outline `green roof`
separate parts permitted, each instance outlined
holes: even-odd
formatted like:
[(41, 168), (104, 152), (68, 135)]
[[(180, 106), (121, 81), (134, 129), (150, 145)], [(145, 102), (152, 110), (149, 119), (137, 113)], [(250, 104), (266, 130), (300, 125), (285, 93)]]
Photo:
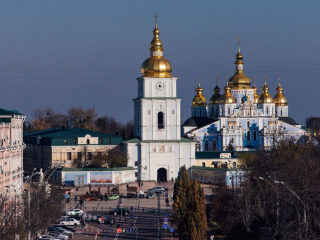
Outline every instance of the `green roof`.
[(219, 168), (207, 167), (197, 166), (194, 166), (190, 167), (190, 169), (198, 170), (202, 170), (217, 171), (224, 172), (231, 171), (242, 170), (244, 169), (229, 168), (230, 169), (226, 168)]
[(73, 171), (120, 171), (131, 170), (135, 170), (135, 168), (131, 167), (119, 167), (117, 168), (64, 168), (60, 171), (70, 171), (68, 172)]
[(136, 138), (125, 141), (122, 143), (173, 143), (178, 142), (176, 143), (181, 142), (195, 142), (189, 139), (185, 138), (182, 138), (181, 136), (180, 140), (145, 140), (141, 141), (140, 139)]
[[(220, 159), (220, 154), (223, 153), (231, 153), (231, 158), (238, 158), (239, 156), (239, 152), (232, 151), (234, 152), (228, 151), (197, 151), (195, 154), (195, 158), (198, 159)], [(221, 159), (223, 159), (222, 157)]]
[(20, 111), (14, 110), (9, 110), (1, 109), (0, 107), (0, 116), (3, 115), (12, 115), (10, 116), (17, 115), (25, 115), (18, 112)]
[[(102, 139), (102, 144), (99, 140), (97, 144), (89, 144), (92, 145), (117, 145), (123, 142), (123, 138), (120, 136), (107, 134), (105, 133), (82, 129), (75, 128), (71, 129), (57, 128), (59, 129), (48, 129), (41, 131), (33, 132), (24, 134), (24, 142), (27, 144), (36, 144), (38, 138), (40, 138), (40, 145), (46, 145), (57, 146), (68, 145), (72, 146), (75, 145), (79, 145), (77, 137), (84, 137), (89, 134), (91, 137), (97, 137)], [(66, 145), (65, 140), (68, 140)], [(80, 145), (86, 145), (85, 143)], [(74, 140), (76, 141), (74, 144)]]

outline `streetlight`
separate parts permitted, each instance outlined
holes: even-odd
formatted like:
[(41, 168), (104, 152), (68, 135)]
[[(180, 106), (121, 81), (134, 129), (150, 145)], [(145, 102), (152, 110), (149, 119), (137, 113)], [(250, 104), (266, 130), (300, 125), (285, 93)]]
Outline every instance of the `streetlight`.
[(274, 189), (276, 194), (277, 202), (276, 207), (277, 205), (276, 216), (276, 239), (279, 239), (279, 193), (277, 188), (268, 180), (262, 177), (259, 177), (259, 179), (263, 180), (269, 183)]
[(277, 184), (281, 184), (285, 186), (303, 205), (304, 207), (304, 223), (306, 228), (305, 232), (306, 231), (307, 234), (307, 221), (306, 206), (305, 204), (298, 195), (292, 188), (292, 187), (282, 181), (273, 181)]

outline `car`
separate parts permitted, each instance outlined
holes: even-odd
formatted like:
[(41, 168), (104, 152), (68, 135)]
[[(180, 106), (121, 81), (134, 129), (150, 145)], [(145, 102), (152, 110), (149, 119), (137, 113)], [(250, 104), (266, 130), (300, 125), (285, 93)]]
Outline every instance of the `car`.
[(102, 217), (98, 218), (98, 222), (104, 224), (111, 224), (115, 223), (115, 219), (112, 217), (104, 216), (100, 216)]
[(82, 218), (82, 216), (76, 216), (78, 215), (74, 216), (70, 216), (69, 219), (75, 219), (80, 221)]
[(116, 208), (110, 211), (110, 215), (128, 215), (130, 211), (126, 208)]
[(119, 199), (119, 195), (115, 194), (110, 194), (112, 195), (108, 196), (108, 200), (115, 200)]
[[(69, 238), (68, 234), (67, 236), (65, 229), (64, 232), (56, 231), (49, 231), (49, 236), (51, 232), (51, 234), (55, 234), (59, 236), (60, 237), (64, 238), (66, 240), (70, 239)], [(73, 232), (72, 235), (73, 237)]]
[(140, 198), (144, 198), (144, 190), (140, 190), (139, 192), (139, 196)]
[(53, 237), (54, 236), (46, 235), (41, 235), (41, 236), (37, 238), (40, 240), (40, 239), (43, 240), (49, 240), (47, 239), (54, 240), (59, 240)]
[(150, 190), (154, 190), (152, 191), (156, 193), (161, 193), (165, 191), (163, 190), (165, 190), (163, 186), (157, 186), (153, 188)]
[(65, 229), (63, 225), (60, 226), (62, 227), (48, 227), (48, 231), (51, 232), (58, 232), (63, 235), (67, 236), (71, 238), (73, 238), (73, 232), (76, 231), (70, 228), (66, 229)]
[(64, 225), (56, 225), (52, 226), (55, 227), (61, 228), (68, 231), (72, 232), (72, 233), (76, 231), (74, 228), (71, 228)]
[(58, 224), (63, 225), (68, 225), (71, 226), (69, 225), (76, 226), (80, 225), (80, 221), (79, 221), (75, 219), (69, 218), (71, 219), (69, 219), (65, 221), (62, 221)]
[(155, 195), (153, 192), (148, 192), (147, 197), (147, 198), (152, 199), (156, 196)]
[(91, 222), (98, 222), (98, 219), (103, 215), (93, 215), (91, 219)]
[(72, 210), (67, 212), (67, 215), (70, 216), (76, 216), (83, 215), (83, 211), (80, 209), (74, 209)]
[(68, 240), (69, 238), (69, 237), (62, 235), (56, 232), (50, 232), (47, 234), (57, 239), (62, 240)]

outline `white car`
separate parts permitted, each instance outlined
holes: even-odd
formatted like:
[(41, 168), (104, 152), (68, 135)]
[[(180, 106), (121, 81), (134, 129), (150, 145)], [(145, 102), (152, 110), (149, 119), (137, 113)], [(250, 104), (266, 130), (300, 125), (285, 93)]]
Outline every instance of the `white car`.
[(165, 191), (163, 190), (165, 190), (163, 186), (157, 186), (151, 189), (151, 190), (156, 193), (161, 193)]
[(74, 216), (79, 215), (79, 216), (83, 215), (83, 211), (80, 209), (74, 209), (72, 210), (67, 212), (67, 215), (70, 216)]
[(70, 219), (63, 221), (60, 222), (59, 225), (63, 225), (76, 226), (80, 225), (80, 221), (76, 220), (77, 219), (70, 218)]

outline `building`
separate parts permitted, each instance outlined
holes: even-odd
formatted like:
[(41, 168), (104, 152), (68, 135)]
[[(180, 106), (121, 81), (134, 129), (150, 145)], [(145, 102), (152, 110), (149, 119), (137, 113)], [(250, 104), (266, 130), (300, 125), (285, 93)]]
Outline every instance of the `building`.
[(0, 109), (0, 194), (5, 192), (9, 192), (13, 193), (15, 191), (18, 195), (22, 189), (23, 181), (23, 150), (25, 146), (23, 142), (23, 123), (25, 119), (25, 116), (17, 111), (11, 111)]
[(117, 136), (83, 129), (66, 129), (62, 127), (57, 129), (49, 129), (41, 131), (24, 134), (24, 139), (26, 146), (24, 154), (24, 166), (26, 174), (31, 174), (34, 168), (40, 170), (41, 168), (44, 172), (52, 166), (70, 168), (75, 160), (83, 162), (86, 160), (90, 161), (95, 154), (106, 152), (120, 144), (123, 140), (121, 136)]
[(221, 151), (196, 151), (195, 158), (196, 156), (195, 162), (195, 166), (207, 167), (218, 168), (229, 168), (229, 169), (233, 168), (237, 168), (239, 165), (238, 161), (240, 152), (231, 151), (233, 152)]
[(214, 87), (214, 92), (208, 103), (203, 93), (203, 89), (199, 83), (196, 89), (196, 95), (192, 101), (191, 112), (191, 117), (185, 121), (182, 127), (182, 132), (183, 136), (197, 142), (196, 151), (255, 151), (259, 149), (263, 149), (268, 150), (276, 140), (283, 138), (291, 138), (297, 141), (304, 140), (301, 138), (309, 133), (292, 119), (289, 115), (287, 100), (283, 93), (284, 88), (282, 87), (279, 78), (279, 85), (276, 89), (277, 93), (274, 97), (270, 94), (266, 79), (262, 88), (262, 93), (258, 95), (258, 89), (244, 73), (243, 68), (244, 63), (239, 43), (236, 57), (236, 69), (235, 73), (227, 82), (222, 96), (218, 84)]
[(136, 175), (138, 180), (168, 180), (172, 178), (176, 178), (180, 167), (184, 165), (188, 168), (195, 164), (195, 141), (181, 137), (180, 108), (181, 99), (177, 95), (177, 77), (171, 76), (172, 68), (170, 62), (163, 57), (163, 46), (159, 36), (160, 32), (156, 22), (156, 26), (153, 32), (154, 37), (151, 42), (150, 53), (150, 57), (143, 62), (141, 69), (142, 76), (137, 78), (138, 92), (138, 97), (134, 100), (134, 134), (135, 138), (124, 142), (125, 149), (129, 157), (128, 166), (136, 167)]

